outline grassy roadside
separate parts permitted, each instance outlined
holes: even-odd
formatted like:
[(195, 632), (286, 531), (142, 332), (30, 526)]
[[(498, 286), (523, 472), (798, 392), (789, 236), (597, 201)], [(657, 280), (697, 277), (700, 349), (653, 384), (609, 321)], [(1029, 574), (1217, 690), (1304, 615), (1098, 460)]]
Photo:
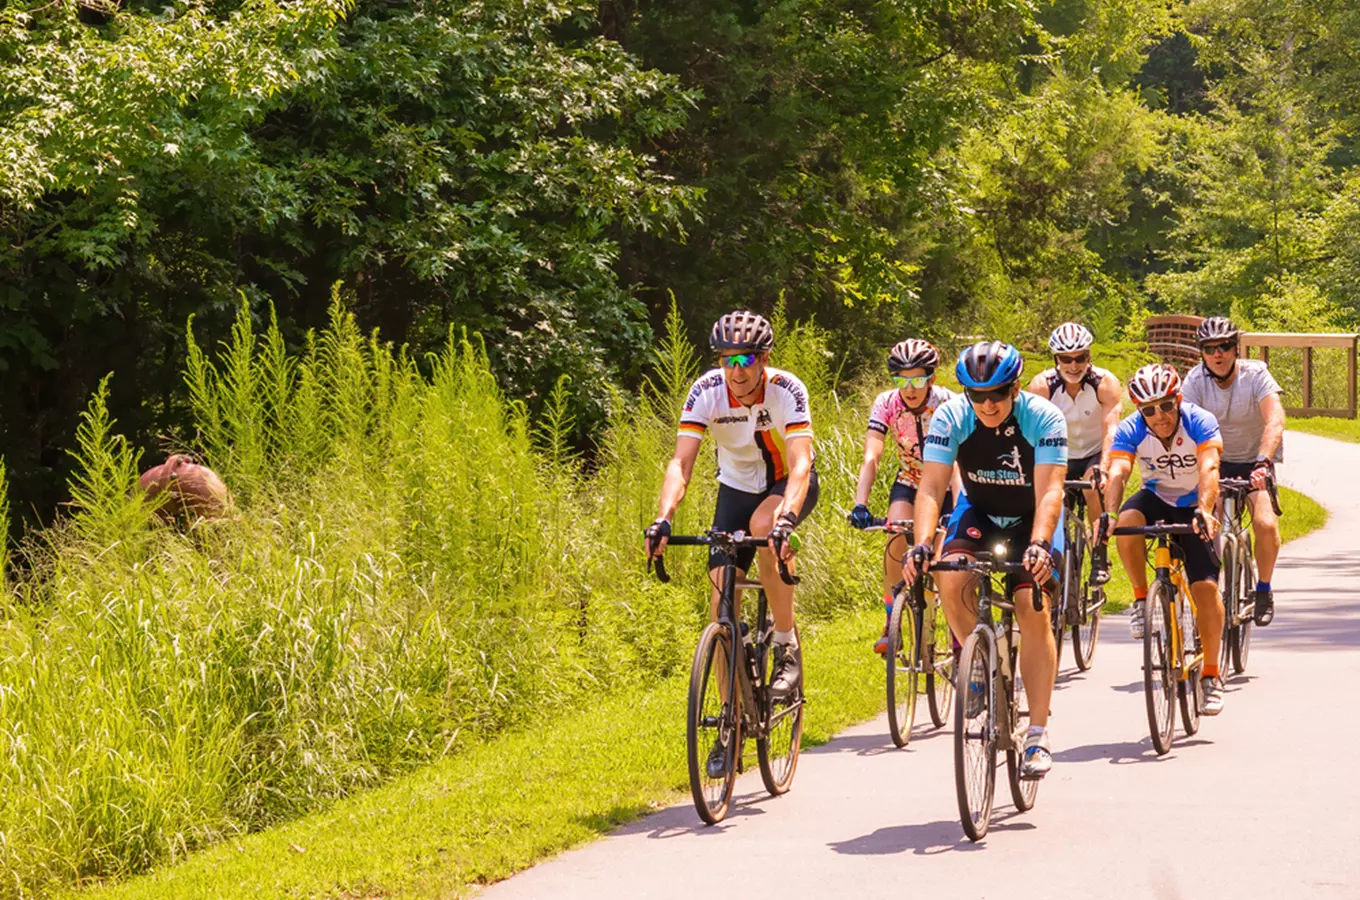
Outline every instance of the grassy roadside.
[[(363, 897), (422, 898), (462, 896), (668, 803), (685, 800), (683, 709), (687, 677), (674, 677), (643, 691), (606, 697), (539, 730), (510, 733), (388, 786), (347, 800), (326, 811), (278, 828), (220, 844), (181, 863), (114, 887), (68, 892), (64, 897), (98, 900), (277, 898)], [(810, 743), (821, 743), (846, 726), (877, 714), (883, 706), (881, 662), (867, 651), (867, 638), (881, 623), (879, 610), (869, 609), (809, 628), (807, 658), (810, 699), (806, 737)], [(1327, 513), (1311, 499), (1286, 488), (1282, 493), (1286, 540), (1322, 526)], [(1118, 565), (1109, 591), (1112, 611), (1123, 610), (1131, 600), (1127, 579)]]
[(1313, 418), (1290, 418), (1287, 422), (1288, 429), (1349, 442), (1360, 443), (1360, 419), (1353, 419), (1322, 417)]
[[(119, 885), (58, 895), (87, 900), (277, 898), (356, 897), (430, 898), (464, 896), (477, 885), (499, 880), (559, 851), (591, 839), (620, 824), (685, 796), (684, 715), (687, 673), (643, 691), (610, 696), (535, 730), (506, 734), (387, 786), (346, 800), (324, 812), (244, 838), (229, 840), (190, 857), (186, 862)], [(882, 663), (867, 646), (881, 624), (881, 610), (868, 609), (807, 629), (809, 702), (805, 739), (820, 744), (846, 726), (874, 715), (883, 708)]]

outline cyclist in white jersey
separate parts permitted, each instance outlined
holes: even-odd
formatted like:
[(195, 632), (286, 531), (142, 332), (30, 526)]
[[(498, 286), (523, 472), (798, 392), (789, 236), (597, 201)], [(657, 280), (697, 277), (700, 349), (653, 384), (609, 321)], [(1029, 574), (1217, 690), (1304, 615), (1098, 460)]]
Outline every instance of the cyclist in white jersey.
[[(774, 621), (774, 672), (770, 689), (777, 699), (788, 698), (800, 685), (801, 657), (795, 628), (793, 587), (779, 577), (774, 554), (787, 561), (794, 552), (787, 538), (816, 505), (819, 490), (812, 446), (812, 425), (806, 388), (795, 375), (767, 366), (774, 334), (768, 321), (754, 312), (739, 310), (724, 315), (713, 327), (709, 344), (718, 355), (719, 367), (700, 376), (693, 384), (682, 411), (676, 445), (662, 485), (656, 521), (646, 529), (644, 548), (649, 556), (664, 553), (674, 515), (684, 496), (705, 434), (712, 437), (717, 447), (719, 489), (712, 529), (770, 535), (768, 545), (760, 549), (760, 580), (768, 598)], [(726, 755), (719, 741), (708, 758), (708, 777), (724, 777)], [(744, 576), (756, 554), (742, 549), (735, 560), (739, 578)], [(726, 555), (716, 549), (710, 553), (710, 572), (726, 564)], [(709, 614), (716, 619), (720, 594), (715, 583)]]
[(1253, 530), (1253, 551), (1258, 572), (1253, 621), (1263, 627), (1273, 619), (1274, 607), (1271, 580), (1282, 541), (1271, 498), (1267, 493), (1275, 465), (1281, 462), (1285, 412), (1280, 396), (1282, 390), (1262, 360), (1239, 359), (1241, 330), (1225, 317), (1210, 317), (1201, 322), (1196, 336), (1202, 359), (1186, 376), (1183, 392), (1186, 398), (1215, 414), (1223, 435), (1222, 477), (1249, 479), (1253, 488), (1248, 496)]
[[(1091, 347), (1095, 339), (1089, 330), (1077, 323), (1067, 321), (1052, 332), (1048, 343), (1056, 365), (1037, 374), (1030, 382), (1028, 390), (1048, 399), (1062, 411), (1067, 423), (1068, 447), (1067, 480), (1095, 480), (1097, 488), (1085, 492), (1087, 516), (1093, 530), (1102, 511), (1100, 485), (1108, 474), (1111, 441), (1120, 421), (1122, 384), (1113, 373), (1092, 364)], [(1104, 585), (1109, 579), (1107, 547), (1103, 544), (1092, 547), (1091, 584)]]
[[(875, 481), (888, 437), (892, 437), (898, 455), (899, 467), (889, 495), (888, 520), (912, 519), (917, 491), (920, 486), (924, 445), (935, 410), (956, 394), (935, 384), (935, 370), (939, 364), (939, 351), (927, 341), (913, 338), (898, 343), (890, 351), (887, 362), (895, 387), (878, 395), (871, 409), (865, 438), (864, 455), (856, 489), (855, 505), (848, 517), (850, 524), (858, 529), (868, 527), (874, 518), (867, 504)], [(883, 631), (874, 644), (875, 653), (886, 654), (888, 645), (888, 626), (893, 604), (892, 587), (899, 579), (907, 543), (905, 535), (896, 535), (890, 540), (884, 556), (883, 598), (886, 614)], [(947, 500), (942, 514), (947, 515), (953, 507)]]
[[(1120, 423), (1111, 448), (1111, 473), (1104, 492), (1109, 509), (1118, 507), (1135, 461), (1140, 467), (1143, 487), (1121, 504), (1117, 522), (1119, 527), (1140, 526), (1158, 522), (1193, 525), (1196, 535), (1172, 535), (1172, 542), (1182, 555), (1204, 650), (1202, 677), (1205, 715), (1217, 715), (1223, 707), (1223, 689), (1218, 666), (1225, 612), (1218, 586), (1219, 566), (1208, 544), (1215, 536), (1218, 524), (1214, 511), (1219, 491), (1219, 467), (1222, 445), (1218, 424), (1210, 412), (1182, 399), (1180, 378), (1172, 366), (1155, 364), (1141, 367), (1129, 382), (1129, 396), (1139, 409)], [(1136, 598), (1130, 614), (1131, 634), (1141, 640), (1148, 585), (1146, 546), (1143, 537), (1128, 535), (1117, 537), (1117, 548)], [(1109, 514), (1102, 514), (1096, 540), (1105, 543), (1113, 529)]]

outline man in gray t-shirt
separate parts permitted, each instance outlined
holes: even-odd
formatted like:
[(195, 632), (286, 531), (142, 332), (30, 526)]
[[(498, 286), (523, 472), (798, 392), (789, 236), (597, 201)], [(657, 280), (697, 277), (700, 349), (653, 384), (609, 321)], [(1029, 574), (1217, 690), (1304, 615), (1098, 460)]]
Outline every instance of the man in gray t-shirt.
[(1280, 387), (1263, 361), (1239, 359), (1241, 331), (1227, 318), (1215, 317), (1203, 320), (1197, 335), (1202, 360), (1185, 377), (1182, 392), (1185, 399), (1211, 412), (1217, 418), (1223, 442), (1220, 477), (1249, 479), (1253, 485), (1247, 501), (1252, 513), (1255, 559), (1258, 571), (1254, 616), (1256, 624), (1266, 626), (1273, 617), (1272, 576), (1281, 543), (1277, 517), (1265, 488), (1277, 462), (1282, 462), (1282, 439), (1285, 417)]

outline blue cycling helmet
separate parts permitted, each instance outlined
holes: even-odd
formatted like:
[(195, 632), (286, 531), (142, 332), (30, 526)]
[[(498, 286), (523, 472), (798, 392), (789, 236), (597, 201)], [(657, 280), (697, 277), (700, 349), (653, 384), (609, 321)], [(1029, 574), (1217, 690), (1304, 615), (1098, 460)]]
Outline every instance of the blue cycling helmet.
[(958, 380), (965, 388), (989, 389), (1011, 384), (1017, 381), (1023, 368), (1023, 357), (1015, 347), (998, 341), (981, 341), (961, 351), (955, 369)]

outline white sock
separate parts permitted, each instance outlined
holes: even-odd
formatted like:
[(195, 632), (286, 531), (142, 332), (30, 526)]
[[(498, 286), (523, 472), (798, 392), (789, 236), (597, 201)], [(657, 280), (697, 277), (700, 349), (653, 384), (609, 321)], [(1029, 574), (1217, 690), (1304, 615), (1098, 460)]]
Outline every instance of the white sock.
[(1046, 727), (1042, 726), (1030, 725), (1028, 729), (1028, 735), (1032, 736), (1037, 735), (1043, 735), (1046, 731)]
[(779, 645), (785, 645), (790, 648), (796, 648), (799, 646), (797, 641), (796, 632), (792, 630), (788, 631), (780, 631), (776, 630), (773, 634), (773, 643)]

